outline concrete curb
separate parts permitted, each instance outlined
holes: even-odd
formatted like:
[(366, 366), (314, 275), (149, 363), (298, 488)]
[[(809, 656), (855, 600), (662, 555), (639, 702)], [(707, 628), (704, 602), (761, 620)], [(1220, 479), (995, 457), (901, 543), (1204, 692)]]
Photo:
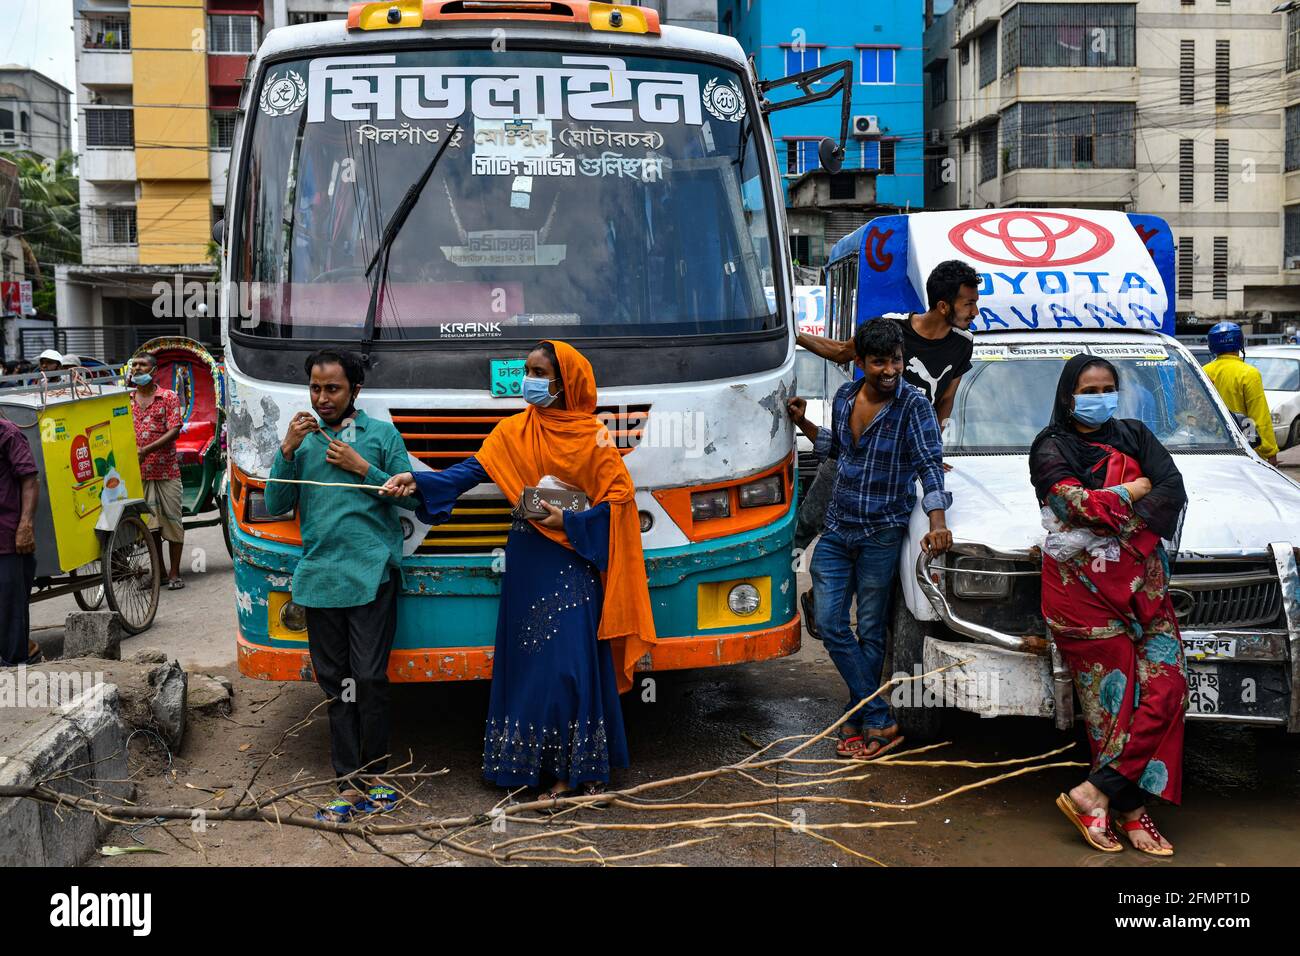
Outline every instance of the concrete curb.
[[(125, 727), (118, 717), (119, 699), (115, 684), (94, 686), (61, 706), (0, 708), (0, 785), (27, 786), (60, 775), (49, 787), (74, 796), (93, 796), (102, 800), (126, 799), (134, 795), (134, 785), (126, 781), (128, 775)], [(0, 799), (0, 866), (76, 866), (93, 854), (109, 825), (87, 813), (26, 799)]]

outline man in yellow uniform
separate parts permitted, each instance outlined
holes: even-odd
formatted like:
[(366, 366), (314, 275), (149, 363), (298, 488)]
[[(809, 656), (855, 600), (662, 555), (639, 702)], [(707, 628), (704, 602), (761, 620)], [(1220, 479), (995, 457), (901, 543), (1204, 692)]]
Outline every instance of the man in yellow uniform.
[(1277, 465), (1278, 448), (1272, 426), (1270, 410), (1265, 397), (1260, 371), (1243, 361), (1244, 337), (1239, 324), (1224, 322), (1213, 326), (1208, 334), (1209, 351), (1217, 357), (1203, 368), (1227, 406), (1234, 413), (1247, 415), (1254, 421), (1261, 440), (1255, 451), (1273, 465)]

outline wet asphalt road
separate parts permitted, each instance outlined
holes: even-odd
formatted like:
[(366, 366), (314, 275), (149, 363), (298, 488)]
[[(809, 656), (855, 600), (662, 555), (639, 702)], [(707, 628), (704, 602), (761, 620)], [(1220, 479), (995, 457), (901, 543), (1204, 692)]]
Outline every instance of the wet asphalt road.
[[(1108, 857), (1088, 850), (1052, 804), (1054, 796), (1082, 776), (1083, 768), (1062, 767), (1031, 772), (915, 810), (795, 801), (800, 794), (912, 806), (1012, 768), (873, 766), (865, 780), (779, 788), (732, 779), (677, 786), (646, 796), (708, 804), (782, 799), (762, 811), (810, 825), (889, 822), (889, 827), (822, 830), (846, 850), (798, 833), (738, 828), (605, 833), (598, 840), (602, 853), (638, 852), (700, 835), (711, 841), (667, 853), (662, 859), (695, 864), (862, 865), (866, 855), (888, 864), (1143, 866), (1300, 864), (1300, 740), (1277, 730), (1195, 724), (1188, 726), (1183, 806), (1159, 808), (1154, 815), (1179, 852), (1170, 864), (1128, 852)], [(139, 773), (141, 803), (194, 806), (210, 798), (194, 786), (218, 789), (244, 782), (284, 733), (321, 699), (313, 684), (267, 684), (235, 674), (232, 570), (215, 528), (192, 533), (188, 547), (201, 549), (206, 571), (190, 575), (185, 591), (165, 592), (154, 629), (123, 644), (123, 657), (145, 648), (163, 649), (190, 669), (229, 675), (236, 683), (236, 709), (230, 718), (196, 718), (169, 775), (139, 737), (132, 745), (132, 769)], [(718, 669), (653, 675), (653, 701), (629, 693), (624, 702), (633, 766), (614, 780), (620, 787), (714, 768), (752, 754), (752, 743), (817, 731), (836, 720), (843, 702), (843, 688), (821, 645), (805, 636), (802, 651), (787, 659)], [(484, 810), (501, 797), (478, 777), (487, 684), (398, 685), (394, 690), (394, 753), (410, 755), (417, 767), (449, 770), (422, 788), (423, 815), (446, 816)], [(208, 863), (222, 865), (352, 865), (388, 862), (361, 844), (307, 831), (250, 824), (218, 824), (203, 835), (201, 859), (155, 829), (111, 833), (108, 843), (144, 842), (167, 854), (113, 859), (108, 866)], [(1086, 760), (1082, 734), (1059, 734), (1046, 720), (982, 719), (959, 713), (944, 733), (949, 745), (925, 754), (924, 759), (992, 762), (1029, 757), (1072, 744), (1071, 750), (1050, 760)], [(326, 726), (321, 718), (291, 737), (263, 772), (262, 782), (287, 781), (303, 774), (329, 777)], [(34, 605), (35, 636), (56, 651), (71, 598)], [(612, 810), (592, 812), (586, 819), (645, 823), (742, 810)], [(411, 862), (455, 864), (466, 859), (395, 838), (385, 846)], [(764, 783), (800, 783), (833, 765), (808, 764), (760, 777)], [(491, 844), (535, 830), (512, 823), (510, 832), (470, 837)], [(829, 745), (818, 744), (804, 756), (831, 758)], [(1300, 449), (1285, 454), (1300, 466)]]

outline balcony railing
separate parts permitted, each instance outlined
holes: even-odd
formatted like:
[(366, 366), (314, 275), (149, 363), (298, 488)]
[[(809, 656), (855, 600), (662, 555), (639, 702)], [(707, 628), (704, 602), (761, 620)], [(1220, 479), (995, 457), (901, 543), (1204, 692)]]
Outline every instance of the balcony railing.
[(129, 20), (98, 18), (89, 18), (84, 21), (82, 31), (83, 48), (87, 50), (106, 51), (129, 51), (131, 47), (130, 25)]

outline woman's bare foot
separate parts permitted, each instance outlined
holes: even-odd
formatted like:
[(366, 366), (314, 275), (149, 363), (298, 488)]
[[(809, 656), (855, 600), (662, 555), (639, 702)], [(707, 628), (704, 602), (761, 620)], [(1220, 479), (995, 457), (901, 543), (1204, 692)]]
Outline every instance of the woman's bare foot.
[[(1069, 791), (1068, 795), (1077, 810), (1083, 815), (1098, 817), (1107, 815), (1109, 811), (1108, 797), (1087, 780)], [(1088, 833), (1101, 845), (1108, 847), (1120, 845), (1107, 826), (1103, 827), (1099, 826), (1088, 827)]]
[[(1173, 845), (1156, 830), (1156, 835), (1152, 835), (1145, 827), (1135, 827), (1130, 830), (1126, 829), (1122, 830), (1134, 847), (1141, 851), (1149, 851), (1159, 849), (1173, 851)], [(1140, 820), (1147, 811), (1145, 807), (1140, 807), (1135, 810), (1117, 814), (1117, 819), (1122, 823), (1132, 823)], [(1155, 829), (1153, 821), (1151, 828)]]

